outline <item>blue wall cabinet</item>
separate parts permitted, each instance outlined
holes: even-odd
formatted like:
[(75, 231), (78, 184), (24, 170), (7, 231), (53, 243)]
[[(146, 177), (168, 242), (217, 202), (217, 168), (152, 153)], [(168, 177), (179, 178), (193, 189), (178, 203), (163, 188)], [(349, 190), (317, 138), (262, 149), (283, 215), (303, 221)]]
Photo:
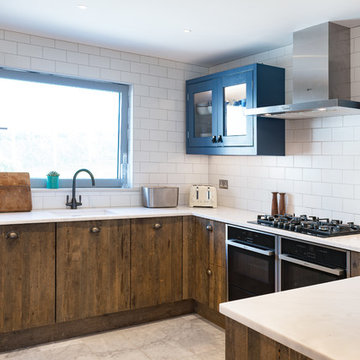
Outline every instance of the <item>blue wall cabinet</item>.
[(261, 64), (254, 64), (186, 81), (186, 116), (187, 120), (186, 139), (187, 154), (228, 155), (285, 155), (285, 124), (283, 119), (270, 119), (254, 116), (248, 116), (244, 115), (244, 109), (249, 108), (281, 104), (285, 104), (284, 91), (284, 69)]

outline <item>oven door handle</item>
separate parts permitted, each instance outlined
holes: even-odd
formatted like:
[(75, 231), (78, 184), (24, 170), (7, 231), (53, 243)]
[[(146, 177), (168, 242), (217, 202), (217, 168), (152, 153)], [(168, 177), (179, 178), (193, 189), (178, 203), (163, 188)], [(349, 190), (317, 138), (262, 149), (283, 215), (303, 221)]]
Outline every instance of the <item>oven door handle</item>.
[(278, 259), (289, 262), (306, 267), (316, 270), (328, 273), (333, 275), (340, 276), (344, 275), (345, 271), (344, 269), (335, 268), (335, 269), (316, 264), (310, 263), (306, 261), (300, 260), (292, 257), (286, 254), (280, 254)]
[(274, 250), (265, 250), (242, 244), (229, 240), (228, 239), (227, 243), (229, 246), (233, 246), (242, 249), (252, 252), (258, 253), (259, 254), (264, 255), (269, 257), (274, 255)]

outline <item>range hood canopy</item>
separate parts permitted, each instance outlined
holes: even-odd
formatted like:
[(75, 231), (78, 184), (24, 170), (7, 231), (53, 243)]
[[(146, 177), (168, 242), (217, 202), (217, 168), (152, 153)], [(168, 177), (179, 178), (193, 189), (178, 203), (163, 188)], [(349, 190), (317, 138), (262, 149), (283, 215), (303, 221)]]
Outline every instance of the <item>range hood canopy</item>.
[(245, 114), (262, 116), (272, 118), (295, 119), (350, 115), (360, 114), (360, 102), (351, 101), (350, 86), (350, 28), (328, 22), (298, 31), (293, 34), (293, 104), (272, 106), (259, 108), (247, 109)]

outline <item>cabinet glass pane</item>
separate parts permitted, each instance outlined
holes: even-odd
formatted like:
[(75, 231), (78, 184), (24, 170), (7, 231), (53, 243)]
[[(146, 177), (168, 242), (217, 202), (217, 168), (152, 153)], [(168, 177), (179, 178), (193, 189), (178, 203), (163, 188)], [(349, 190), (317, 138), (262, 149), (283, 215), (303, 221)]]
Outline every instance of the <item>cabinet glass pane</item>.
[(207, 91), (194, 94), (194, 133), (195, 137), (211, 137), (212, 133), (212, 91)]
[(227, 136), (247, 135), (247, 120), (244, 111), (246, 107), (246, 83), (229, 86), (224, 88), (224, 110), (225, 108), (224, 117), (224, 135)]

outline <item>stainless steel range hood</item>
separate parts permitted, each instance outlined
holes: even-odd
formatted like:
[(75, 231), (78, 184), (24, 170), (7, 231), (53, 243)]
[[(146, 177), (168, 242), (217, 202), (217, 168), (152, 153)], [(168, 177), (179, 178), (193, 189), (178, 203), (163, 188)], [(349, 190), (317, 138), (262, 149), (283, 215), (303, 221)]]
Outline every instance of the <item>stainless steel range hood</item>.
[(245, 114), (263, 116), (271, 118), (298, 119), (360, 114), (360, 102), (351, 101), (350, 86), (350, 28), (329, 22), (295, 32), (293, 36), (293, 104), (272, 106), (259, 108), (247, 109)]

